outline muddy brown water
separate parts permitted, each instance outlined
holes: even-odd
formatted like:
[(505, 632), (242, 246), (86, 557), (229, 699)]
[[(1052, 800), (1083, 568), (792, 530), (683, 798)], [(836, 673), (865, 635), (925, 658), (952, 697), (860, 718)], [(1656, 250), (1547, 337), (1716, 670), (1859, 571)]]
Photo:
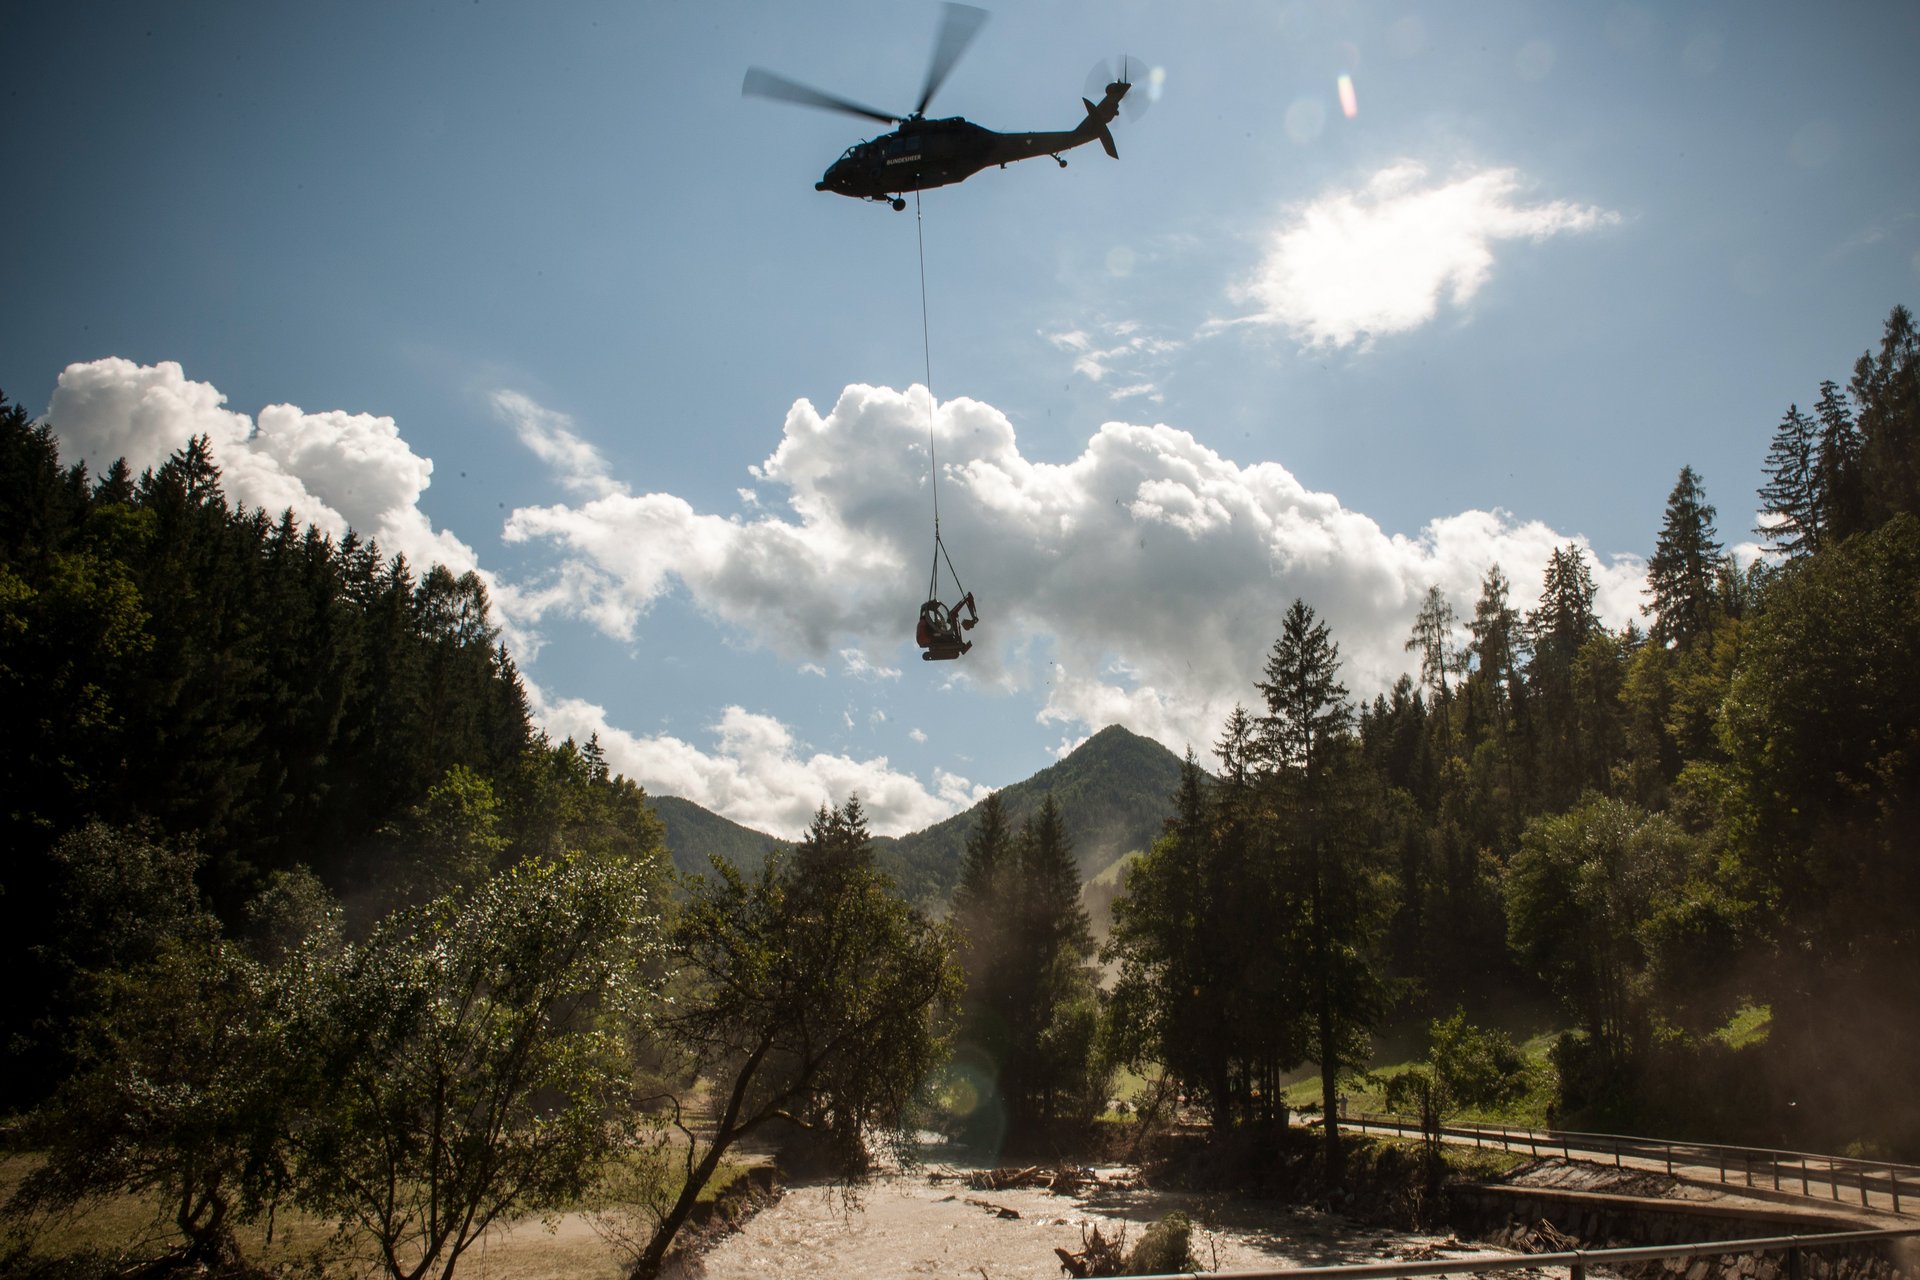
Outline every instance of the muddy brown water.
[[(681, 1280), (863, 1280), (867, 1277), (950, 1277), (956, 1280), (1056, 1280), (1062, 1273), (1055, 1247), (1077, 1252), (1095, 1227), (1110, 1239), (1121, 1233), (1130, 1247), (1155, 1220), (1178, 1209), (1194, 1220), (1193, 1251), (1205, 1271), (1474, 1256), (1495, 1252), (1440, 1237), (1387, 1232), (1334, 1215), (1259, 1201), (1152, 1189), (1139, 1185), (1137, 1170), (1123, 1165), (1098, 1168), (1098, 1182), (1067, 1195), (1036, 1188), (976, 1192), (965, 1185), (966, 1168), (933, 1163), (912, 1172), (886, 1172), (861, 1191), (855, 1208), (827, 1187), (798, 1185), (752, 1216), (738, 1232), (721, 1238), (673, 1274)], [(489, 1236), (459, 1264), (460, 1280), (620, 1280), (622, 1272), (611, 1250), (583, 1215), (569, 1215), (549, 1224), (531, 1221)]]
[(773, 1276), (841, 1280), (873, 1276), (965, 1278), (969, 1280), (1040, 1280), (1062, 1275), (1055, 1248), (1078, 1252), (1092, 1229), (1135, 1243), (1150, 1223), (1178, 1208), (1197, 1223), (1192, 1248), (1206, 1270), (1318, 1265), (1435, 1256), (1468, 1256), (1487, 1252), (1434, 1237), (1383, 1233), (1335, 1216), (1267, 1204), (1139, 1187), (1137, 1171), (1123, 1166), (1098, 1169), (1099, 1183), (1067, 1195), (1036, 1188), (976, 1192), (965, 1185), (962, 1169), (934, 1164), (912, 1173), (890, 1173), (863, 1190), (858, 1208), (851, 1211), (827, 1188), (797, 1187), (754, 1216), (741, 1232), (718, 1241), (681, 1273), (690, 1280), (730, 1280)]

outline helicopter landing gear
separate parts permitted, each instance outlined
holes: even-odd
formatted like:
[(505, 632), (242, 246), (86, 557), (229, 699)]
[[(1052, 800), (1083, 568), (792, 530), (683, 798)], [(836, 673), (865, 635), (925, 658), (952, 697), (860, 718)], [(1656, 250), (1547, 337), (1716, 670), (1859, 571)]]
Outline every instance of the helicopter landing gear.
[(1066, 159), (1056, 153), (1052, 153), (1052, 157), (1062, 169), (1066, 168), (1068, 163)]
[(891, 207), (897, 212), (903, 212), (906, 206), (904, 198), (896, 197), (890, 201)]

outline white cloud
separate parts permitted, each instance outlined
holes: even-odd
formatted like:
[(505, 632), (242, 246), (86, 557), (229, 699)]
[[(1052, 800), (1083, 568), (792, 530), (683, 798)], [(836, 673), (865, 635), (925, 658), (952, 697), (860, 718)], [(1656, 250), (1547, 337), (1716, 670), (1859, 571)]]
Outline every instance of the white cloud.
[(873, 663), (857, 646), (840, 649), (843, 674), (862, 681), (898, 680), (902, 673), (900, 668)]
[[(1487, 567), (1500, 563), (1523, 610), (1536, 598), (1548, 553), (1571, 539), (1539, 523), (1476, 510), (1434, 520), (1413, 537), (1390, 535), (1331, 495), (1307, 490), (1279, 463), (1236, 464), (1172, 426), (1109, 422), (1067, 463), (1033, 463), (1021, 455), (1011, 423), (993, 407), (962, 398), (936, 410), (943, 537), (983, 613), (963, 675), (989, 690), (1046, 689), (1041, 720), (1084, 730), (1119, 721), (1180, 751), (1190, 743), (1204, 751), (1233, 702), (1255, 698), (1254, 681), (1290, 600), (1301, 596), (1332, 626), (1353, 692), (1369, 696), (1408, 669), (1402, 644), (1428, 585), (1438, 583), (1462, 616), (1469, 616)], [(514, 512), (508, 536), (552, 546), (581, 591), (554, 603), (625, 637), (654, 598), (678, 582), (696, 607), (749, 641), (808, 662), (847, 650), (877, 668), (891, 655), (912, 656), (911, 632), (931, 543), (926, 393), (852, 385), (825, 416), (803, 399), (788, 412), (782, 442), (754, 476), (786, 496), (750, 521), (703, 514), (671, 495), (641, 495)], [(1601, 613), (1616, 626), (1638, 616), (1644, 567), (1631, 556), (1594, 564)]]
[[(1402, 644), (1428, 584), (1437, 583), (1464, 617), (1488, 565), (1500, 562), (1523, 609), (1536, 597), (1548, 552), (1569, 539), (1541, 524), (1476, 510), (1434, 520), (1413, 537), (1390, 535), (1331, 495), (1307, 490), (1279, 463), (1238, 464), (1172, 426), (1109, 422), (1065, 463), (1029, 462), (1008, 420), (990, 405), (957, 399), (936, 409), (944, 538), (983, 611), (973, 653), (939, 678), (965, 680), (986, 696), (1026, 689), (1045, 699), (1038, 715), (1070, 744), (1107, 723), (1123, 723), (1176, 749), (1207, 747), (1234, 701), (1247, 701), (1287, 604), (1301, 596), (1332, 626), (1354, 694), (1368, 697), (1409, 667)], [(747, 518), (705, 514), (675, 495), (630, 493), (567, 419), (506, 393), (495, 401), (580, 501), (512, 511), (504, 536), (550, 556), (553, 567), (532, 581), (489, 583), (524, 667), (533, 660), (521, 637), (545, 617), (571, 615), (624, 638), (660, 593), (676, 588), (734, 639), (788, 656), (802, 674), (890, 682), (902, 679), (931, 549), (926, 391), (850, 386), (826, 415), (801, 400), (788, 412), (780, 444), (752, 476), (768, 499)], [(390, 418), (269, 406), (254, 420), (228, 409), (216, 388), (187, 380), (178, 365), (105, 360), (67, 369), (47, 415), (69, 459), (153, 466), (195, 434), (210, 436), (230, 497), (342, 531), (348, 523), (415, 561), (474, 567), (474, 553), (419, 511), (433, 464), (407, 446)], [(812, 750), (789, 725), (734, 705), (720, 711), (705, 742), (623, 731), (587, 700), (546, 694), (528, 678), (535, 718), (555, 737), (599, 735), (614, 766), (656, 793), (681, 795), (751, 827), (796, 835), (820, 805), (860, 793), (880, 833), (915, 830), (973, 803), (985, 790), (942, 769), (927, 783), (886, 760)], [(1639, 616), (1644, 568), (1630, 556), (1595, 565), (1601, 613), (1616, 626)]]
[(1525, 204), (1516, 199), (1524, 184), (1513, 168), (1487, 169), (1446, 180), (1433, 179), (1422, 164), (1406, 160), (1380, 170), (1357, 188), (1333, 190), (1288, 207), (1268, 239), (1265, 256), (1251, 276), (1233, 288), (1233, 298), (1258, 309), (1229, 323), (1277, 325), (1308, 347), (1341, 347), (1413, 329), (1433, 320), (1443, 299), (1458, 308), (1467, 304), (1492, 275), (1495, 244), (1516, 239), (1539, 241), (1558, 234), (1587, 231), (1620, 221), (1617, 212), (1566, 201)]
[(445, 530), (436, 530), (418, 504), (434, 470), (432, 461), (413, 452), (390, 417), (332, 411), (309, 413), (287, 404), (265, 406), (256, 420), (224, 408), (225, 396), (209, 384), (189, 380), (175, 361), (143, 366), (117, 357), (70, 365), (60, 374), (47, 414), (67, 461), (85, 461), (96, 475), (122, 456), (135, 474), (158, 465), (197, 435), (207, 435), (230, 502), (278, 514), (291, 506), (299, 518), (339, 538), (349, 526), (387, 552), (404, 554), (418, 570), (439, 562), (457, 573), (478, 567), (474, 550)]
[(552, 469), (564, 488), (595, 498), (628, 492), (626, 486), (610, 477), (605, 459), (598, 449), (577, 434), (570, 416), (543, 407), (517, 391), (499, 390), (490, 396), (497, 412), (515, 428), (523, 444)]
[(943, 770), (936, 770), (931, 792), (918, 778), (893, 768), (884, 755), (863, 759), (809, 750), (785, 723), (729, 705), (709, 728), (713, 742), (705, 748), (668, 734), (638, 735), (611, 725), (603, 708), (580, 698), (548, 696), (531, 680), (526, 681), (534, 717), (556, 738), (573, 737), (580, 742), (597, 733), (611, 768), (641, 783), (650, 793), (677, 795), (757, 830), (792, 839), (803, 833), (821, 804), (838, 804), (857, 792), (875, 834), (894, 835), (922, 829), (983, 799), (988, 790)]
[(1132, 381), (1109, 391), (1111, 400), (1144, 397), (1158, 403), (1164, 398), (1155, 382), (1144, 376), (1164, 367), (1168, 356), (1182, 349), (1186, 343), (1144, 334), (1138, 322), (1125, 320), (1100, 324), (1101, 337), (1080, 329), (1043, 334), (1052, 345), (1073, 355), (1072, 371), (1096, 383), (1103, 383), (1110, 374), (1121, 373)]

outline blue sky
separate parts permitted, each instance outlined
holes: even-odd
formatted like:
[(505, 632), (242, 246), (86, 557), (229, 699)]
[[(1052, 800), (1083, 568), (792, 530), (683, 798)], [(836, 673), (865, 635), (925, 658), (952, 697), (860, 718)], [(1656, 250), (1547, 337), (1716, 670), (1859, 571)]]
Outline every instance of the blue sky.
[[(1027, 775), (1108, 722), (1206, 753), (1228, 707), (1246, 700), (1287, 604), (1300, 595), (1334, 626), (1354, 692), (1369, 696), (1409, 664), (1401, 643), (1430, 582), (1465, 615), (1496, 561), (1531, 605), (1548, 549), (1573, 539), (1590, 548), (1609, 620), (1632, 617), (1665, 498), (1683, 464), (1702, 473), (1727, 543), (1746, 542), (1770, 428), (1872, 343), (1889, 308), (1920, 294), (1920, 6), (1731, 3), (1444, 4), (1157, 0), (999, 4), (932, 107), (1002, 131), (1072, 128), (1094, 62), (1127, 52), (1164, 76), (1149, 112), (1116, 123), (1117, 163), (1094, 147), (981, 174), (900, 213), (812, 190), (830, 160), (883, 125), (739, 95), (751, 64), (890, 110), (912, 106), (940, 16), (933, 3), (0, 5), (7, 86), (0, 124), (7, 306), (0, 318), (0, 389), (55, 425), (68, 458), (155, 460), (195, 431), (212, 435), (233, 496), (485, 574), (544, 723), (555, 735), (600, 733), (616, 765), (645, 784), (783, 835), (857, 789), (883, 832), (917, 828)], [(922, 664), (910, 637), (932, 550), (918, 232), (923, 235), (943, 531), (984, 618), (962, 662)]]

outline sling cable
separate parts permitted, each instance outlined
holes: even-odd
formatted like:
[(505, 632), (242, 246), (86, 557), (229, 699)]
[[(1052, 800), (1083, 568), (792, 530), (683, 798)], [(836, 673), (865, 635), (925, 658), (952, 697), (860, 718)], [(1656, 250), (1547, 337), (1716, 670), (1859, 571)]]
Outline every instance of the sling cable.
[[(918, 242), (923, 331), (923, 350), (928, 398), (928, 427), (933, 517), (933, 556), (926, 601), (921, 605), (915, 641), (923, 649), (922, 658), (928, 661), (957, 659), (971, 648), (971, 643), (962, 639), (962, 631), (972, 629), (979, 620), (973, 596), (962, 585), (941, 536), (938, 497), (938, 467), (935, 449), (934, 416), (923, 229), (920, 194), (915, 192), (916, 231)], [(939, 599), (940, 565), (944, 561), (960, 597), (950, 608)], [(967, 618), (959, 617), (964, 608)]]

